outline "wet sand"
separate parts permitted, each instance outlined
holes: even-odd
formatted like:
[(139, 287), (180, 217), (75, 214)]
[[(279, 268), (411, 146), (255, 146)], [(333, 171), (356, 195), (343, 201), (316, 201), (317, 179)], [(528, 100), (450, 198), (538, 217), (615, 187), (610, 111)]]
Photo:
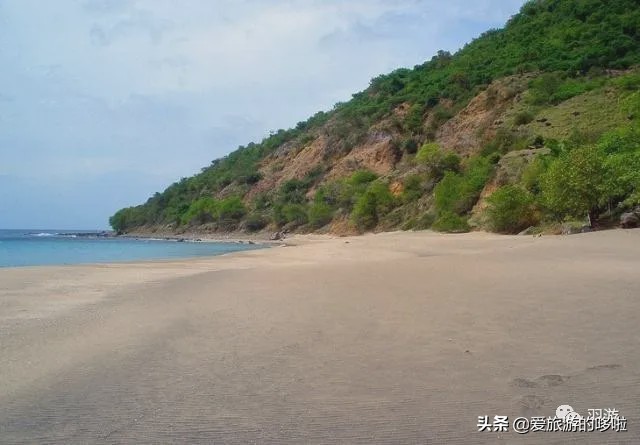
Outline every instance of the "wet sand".
[[(0, 443), (577, 443), (640, 443), (640, 230), (613, 231), (562, 237), (505, 237), (479, 233), (446, 236), (429, 233), (394, 233), (350, 238), (300, 237), (292, 245), (204, 259), (107, 265), (0, 269)], [(629, 420), (627, 433), (505, 433), (477, 431), (478, 415), (552, 416), (560, 404), (569, 404), (582, 415), (590, 408), (616, 408)]]

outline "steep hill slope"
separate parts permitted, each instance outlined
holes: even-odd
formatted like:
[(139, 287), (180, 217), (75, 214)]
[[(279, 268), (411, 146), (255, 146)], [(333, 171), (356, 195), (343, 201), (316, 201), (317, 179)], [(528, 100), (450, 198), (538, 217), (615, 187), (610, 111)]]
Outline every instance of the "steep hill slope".
[[(498, 231), (515, 231), (533, 225), (588, 215), (594, 220), (605, 213), (610, 216), (636, 204), (640, 180), (631, 167), (640, 159), (637, 132), (623, 128), (636, 127), (640, 109), (640, 76), (632, 68), (640, 62), (640, 1), (628, 0), (540, 0), (528, 2), (501, 30), (490, 30), (453, 55), (441, 51), (427, 63), (372, 79), (369, 88), (328, 112), (320, 112), (289, 130), (281, 130), (258, 143), (251, 143), (212, 163), (195, 176), (180, 180), (142, 205), (118, 211), (109, 221), (118, 232), (166, 230), (232, 231), (269, 229), (355, 231), (432, 227), (444, 231), (469, 230), (474, 224)], [(563, 176), (555, 173), (554, 164), (577, 168), (576, 189), (562, 187)], [(580, 170), (582, 155), (589, 157), (603, 169)], [(516, 175), (509, 172), (510, 158), (523, 160)], [(560, 205), (573, 198), (574, 206)], [(488, 196), (499, 190), (493, 203)], [(528, 150), (522, 157), (511, 153)], [(621, 128), (615, 135), (604, 133)], [(562, 197), (562, 189), (573, 194)]]

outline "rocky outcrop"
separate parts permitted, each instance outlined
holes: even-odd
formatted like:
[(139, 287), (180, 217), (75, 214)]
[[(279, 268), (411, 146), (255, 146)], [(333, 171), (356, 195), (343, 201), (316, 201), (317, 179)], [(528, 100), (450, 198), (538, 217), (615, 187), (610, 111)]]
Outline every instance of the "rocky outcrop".
[(520, 92), (525, 89), (529, 76), (513, 76), (492, 83), (487, 89), (479, 94), (469, 102), (469, 104), (452, 118), (441, 126), (436, 135), (436, 140), (440, 145), (463, 155), (470, 155), (478, 152), (488, 140), (494, 137), (503, 120), (505, 112), (520, 99)]
[(497, 165), (495, 180), (497, 186), (512, 184), (516, 183), (520, 181), (526, 167), (538, 156), (550, 154), (550, 149), (546, 148), (529, 148), (529, 149), (513, 151), (506, 154), (501, 158)]
[(386, 175), (393, 171), (401, 155), (393, 143), (393, 138), (391, 134), (379, 131), (375, 131), (368, 134), (366, 140), (361, 144), (352, 149), (347, 155), (342, 158), (332, 166), (326, 178), (328, 180), (332, 180), (347, 176), (354, 171), (361, 169), (366, 169), (374, 172), (379, 175)]
[(620, 227), (627, 229), (636, 228), (640, 227), (640, 207), (637, 207), (634, 211), (622, 214), (620, 220)]

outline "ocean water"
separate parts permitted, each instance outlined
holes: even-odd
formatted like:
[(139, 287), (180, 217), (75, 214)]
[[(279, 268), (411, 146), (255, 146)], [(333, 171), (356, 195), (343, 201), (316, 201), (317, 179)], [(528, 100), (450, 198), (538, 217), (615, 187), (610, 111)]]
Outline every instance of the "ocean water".
[(227, 242), (181, 242), (162, 240), (143, 240), (116, 238), (103, 238), (78, 235), (96, 232), (43, 230), (0, 230), (0, 267), (8, 267), (42, 265), (57, 265), (132, 261), (141, 260), (174, 259), (218, 255), (231, 252), (260, 248), (262, 246)]

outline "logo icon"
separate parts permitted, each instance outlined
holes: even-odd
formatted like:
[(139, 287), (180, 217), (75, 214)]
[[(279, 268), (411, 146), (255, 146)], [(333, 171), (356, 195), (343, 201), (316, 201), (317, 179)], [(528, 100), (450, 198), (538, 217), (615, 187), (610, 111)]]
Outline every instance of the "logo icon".
[(577, 413), (574, 410), (570, 405), (560, 405), (556, 410), (556, 417), (562, 420), (567, 423), (574, 423), (579, 421), (582, 417)]

